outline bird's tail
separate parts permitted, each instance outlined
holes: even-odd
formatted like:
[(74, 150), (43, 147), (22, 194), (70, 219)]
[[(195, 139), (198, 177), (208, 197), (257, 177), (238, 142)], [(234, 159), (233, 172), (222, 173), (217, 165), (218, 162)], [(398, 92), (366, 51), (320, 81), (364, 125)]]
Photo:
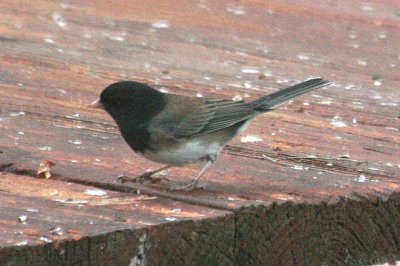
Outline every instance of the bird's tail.
[(250, 103), (255, 110), (262, 111), (267, 111), (272, 109), (282, 103), (313, 90), (314, 90), (328, 85), (332, 83), (321, 78), (314, 78), (309, 80), (308, 80), (290, 87), (283, 89), (268, 95), (262, 97)]

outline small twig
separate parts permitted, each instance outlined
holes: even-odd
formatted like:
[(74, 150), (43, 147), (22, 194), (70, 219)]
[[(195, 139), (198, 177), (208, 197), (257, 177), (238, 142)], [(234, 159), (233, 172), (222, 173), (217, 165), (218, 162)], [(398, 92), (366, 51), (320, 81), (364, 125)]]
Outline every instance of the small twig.
[(346, 158), (337, 158), (323, 157), (311, 156), (313, 157), (305, 156), (301, 156), (291, 155), (287, 155), (290, 156), (290, 159), (305, 159), (310, 160), (314, 159), (323, 160), (327, 160), (344, 161), (349, 161), (361, 164), (362, 163), (369, 163), (366, 161), (359, 161), (354, 159)]
[[(283, 166), (290, 167), (291, 167), (292, 169), (293, 165), (285, 163), (279, 162), (279, 159), (274, 159), (265, 155), (263, 155), (263, 158), (267, 159), (272, 162)], [(320, 168), (309, 166), (307, 166), (307, 169), (311, 169), (313, 170), (326, 172), (335, 174), (338, 171), (332, 171), (325, 168)], [(349, 174), (351, 175), (358, 176), (355, 174)]]
[(274, 159), (265, 155), (261, 155), (263, 156), (263, 158), (267, 159), (272, 162), (277, 164), (289, 167), (292, 167), (292, 165), (290, 164), (279, 162), (279, 159)]

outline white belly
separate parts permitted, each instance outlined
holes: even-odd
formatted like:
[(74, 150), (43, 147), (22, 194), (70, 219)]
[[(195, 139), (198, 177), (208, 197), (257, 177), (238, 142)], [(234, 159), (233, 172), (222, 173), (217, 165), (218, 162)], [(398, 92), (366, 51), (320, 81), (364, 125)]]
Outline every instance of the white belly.
[(146, 151), (145, 153), (141, 154), (146, 158), (156, 162), (172, 165), (182, 165), (195, 162), (209, 155), (213, 155), (217, 156), (224, 147), (219, 144), (215, 142), (205, 142), (197, 139), (186, 142), (175, 149), (169, 149), (161, 150), (156, 152), (152, 151)]

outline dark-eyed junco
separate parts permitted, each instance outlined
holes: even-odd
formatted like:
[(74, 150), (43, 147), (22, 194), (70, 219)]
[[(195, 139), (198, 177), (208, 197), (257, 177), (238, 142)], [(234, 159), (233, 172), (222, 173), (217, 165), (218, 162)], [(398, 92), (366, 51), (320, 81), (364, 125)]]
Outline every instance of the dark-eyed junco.
[(150, 176), (172, 166), (180, 166), (199, 161), (204, 161), (205, 165), (193, 181), (187, 185), (179, 188), (189, 191), (195, 188), (199, 179), (210, 165), (215, 162), (219, 154), (228, 141), (247, 128), (248, 124), (258, 114), (270, 111), (280, 104), (312, 90), (331, 84), (320, 78), (314, 78), (290, 87), (283, 89), (250, 102), (193, 97), (184, 96), (160, 92), (145, 84), (132, 81), (123, 81), (112, 84), (103, 90), (99, 99), (91, 106), (104, 108), (113, 118), (118, 125), (124, 139), (134, 151), (153, 161), (165, 164), (162, 168), (149, 172), (135, 178), (126, 178), (121, 181), (132, 181), (155, 180)]

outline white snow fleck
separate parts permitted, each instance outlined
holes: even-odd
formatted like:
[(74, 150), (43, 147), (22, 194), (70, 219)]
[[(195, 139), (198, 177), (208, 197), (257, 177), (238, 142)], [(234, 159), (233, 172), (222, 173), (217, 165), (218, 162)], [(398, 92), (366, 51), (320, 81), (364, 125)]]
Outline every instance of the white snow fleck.
[(260, 138), (255, 136), (249, 135), (245, 136), (244, 136), (240, 138), (241, 142), (247, 143), (258, 142), (262, 141), (264, 140)]
[(164, 220), (166, 221), (170, 221), (168, 222), (172, 221), (176, 221), (178, 219), (174, 217), (165, 217)]
[(348, 36), (350, 39), (356, 39), (357, 36), (355, 32), (350, 32)]
[(55, 199), (54, 201), (63, 203), (68, 204), (84, 204), (88, 203), (88, 200), (81, 200), (65, 199)]
[(50, 231), (52, 235), (56, 235), (61, 236), (64, 234), (61, 228), (60, 227), (56, 227), (52, 229), (50, 230), (52, 231)]
[(376, 93), (374, 94), (369, 96), (369, 98), (374, 99), (382, 99), (383, 98), (382, 95), (378, 94), (380, 93)]
[(266, 77), (273, 77), (273, 76), (272, 72), (268, 71), (264, 71), (262, 74)]
[(378, 79), (376, 80), (374, 80), (373, 85), (378, 87), (382, 85), (382, 80)]
[(356, 177), (354, 181), (356, 181), (362, 183), (368, 180), (368, 178), (363, 174), (361, 174), (357, 177)]
[(296, 170), (304, 170), (304, 167), (301, 165), (294, 165), (292, 168)]
[(22, 240), (24, 241), (17, 242), (16, 245), (17, 246), (23, 246), (28, 244), (28, 241), (26, 240)]
[(385, 106), (389, 106), (394, 107), (399, 105), (396, 103), (387, 102), (383, 102), (381, 103), (380, 104), (380, 105)]
[(53, 44), (54, 43), (54, 39), (53, 41), (50, 37), (46, 37), (42, 40), (44, 40), (44, 42)]
[(50, 146), (40, 146), (36, 148), (43, 151), (48, 151), (52, 150), (52, 147)]
[(87, 195), (96, 196), (106, 196), (107, 194), (107, 192), (103, 190), (97, 189), (86, 189), (84, 193)]
[(366, 60), (364, 59), (357, 59), (357, 64), (364, 66), (366, 66), (368, 64)]
[(347, 90), (351, 90), (355, 88), (355, 85), (351, 84), (349, 84), (345, 86), (346, 91)]
[(103, 33), (104, 36), (111, 40), (116, 41), (122, 42), (125, 41), (126, 35), (127, 37), (127, 32), (117, 32), (113, 33)]
[(256, 74), (260, 73), (260, 71), (258, 67), (246, 66), (241, 69), (241, 70), (243, 73), (252, 74)]
[(163, 93), (168, 93), (169, 91), (164, 87), (163, 87), (158, 90)]
[(83, 35), (85, 38), (90, 39), (93, 37), (93, 33), (89, 32), (90, 31), (85, 31)]
[(322, 98), (322, 96), (321, 95), (313, 94), (310, 96), (317, 98)]
[(27, 218), (27, 216), (25, 215), (20, 215), (18, 218), (19, 222), (25, 224), (26, 224)]
[(276, 82), (280, 84), (285, 84), (289, 82), (289, 80), (287, 79), (277, 79)]
[(21, 111), (19, 112), (14, 112), (10, 113), (11, 118), (12, 117), (16, 117), (20, 116), (25, 115), (25, 112)]
[(198, 7), (204, 10), (209, 11), (210, 9), (204, 1), (201, 1), (198, 5)]
[(151, 23), (151, 25), (152, 27), (158, 29), (164, 29), (169, 28), (170, 25), (168, 21), (166, 20), (156, 20)]
[(374, 10), (373, 6), (369, 3), (363, 3), (362, 5), (361, 3), (360, 9), (365, 12), (370, 12)]
[(232, 97), (232, 100), (235, 101), (240, 101), (244, 99), (239, 95), (234, 95), (236, 96)]
[(301, 60), (309, 60), (310, 58), (310, 56), (304, 53), (301, 53), (296, 56)]
[(67, 27), (67, 23), (65, 19), (59, 12), (56, 11), (52, 13), (52, 18), (54, 22), (57, 26), (61, 28), (65, 28)]
[(46, 237), (41, 237), (38, 239), (46, 243), (52, 243), (52, 240)]
[(249, 82), (245, 81), (243, 84), (246, 89), (251, 89), (252, 88), (252, 84)]
[(387, 37), (387, 33), (382, 31), (383, 32), (379, 32), (378, 34), (378, 38), (383, 40), (384, 39), (388, 38)]
[(242, 15), (246, 14), (246, 11), (244, 7), (242, 6), (232, 5), (228, 5), (226, 8), (227, 11), (236, 15)]
[(248, 56), (248, 54), (244, 52), (240, 51), (236, 51), (235, 54), (242, 56)]
[(80, 116), (79, 114), (75, 113), (71, 115), (67, 115), (66, 118), (72, 119), (77, 118)]
[(346, 127), (348, 125), (343, 121), (342, 121), (341, 117), (337, 116), (335, 116), (330, 123), (332, 125), (335, 127), (339, 127), (338, 128), (342, 127)]

